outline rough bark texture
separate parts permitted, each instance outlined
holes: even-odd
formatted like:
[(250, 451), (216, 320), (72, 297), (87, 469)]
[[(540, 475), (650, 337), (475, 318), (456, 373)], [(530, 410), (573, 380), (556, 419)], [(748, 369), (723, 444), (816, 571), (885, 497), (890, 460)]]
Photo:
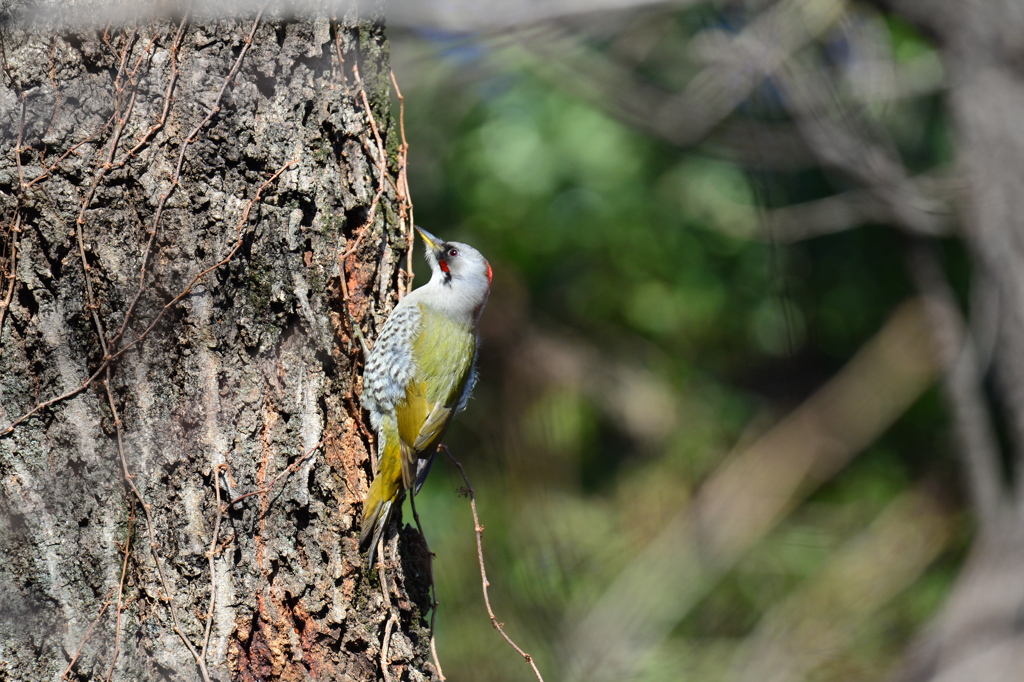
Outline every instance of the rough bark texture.
[[(394, 185), (378, 171), (382, 161), (395, 173), (397, 141), (389, 113), (388, 55), (381, 17), (334, 16), (148, 17), (105, 27), (24, 18), (10, 3), (3, 10), (0, 100), (0, 343), (0, 678), (12, 680), (371, 680), (380, 677), (381, 649), (387, 633), (390, 679), (426, 680), (432, 675), (422, 614), (428, 603), (420, 546), (394, 539), (385, 600), (377, 574), (364, 571), (357, 547), (359, 503), (366, 489), (371, 445), (356, 398), (361, 354), (355, 324), (370, 339), (396, 301), (406, 236), (398, 221)], [(380, 139), (362, 102), (364, 86)]]

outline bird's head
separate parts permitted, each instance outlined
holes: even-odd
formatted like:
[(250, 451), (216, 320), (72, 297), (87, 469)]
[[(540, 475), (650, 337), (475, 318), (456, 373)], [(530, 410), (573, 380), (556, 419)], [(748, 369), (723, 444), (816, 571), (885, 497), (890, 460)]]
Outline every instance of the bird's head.
[(491, 267), (481, 253), (471, 246), (460, 242), (446, 241), (441, 240), (417, 226), (416, 228), (427, 247), (426, 258), (432, 270), (432, 277), (429, 285), (439, 287), (445, 297), (450, 299), (450, 304), (466, 307), (474, 316), (478, 316), (489, 293), (492, 277)]

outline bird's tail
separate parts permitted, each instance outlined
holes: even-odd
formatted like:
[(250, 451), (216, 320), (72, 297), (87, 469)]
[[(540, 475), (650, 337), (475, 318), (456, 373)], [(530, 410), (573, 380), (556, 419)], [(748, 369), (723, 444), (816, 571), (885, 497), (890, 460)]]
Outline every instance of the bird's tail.
[(373, 509), (368, 515), (364, 514), (362, 529), (360, 539), (360, 550), (369, 549), (367, 560), (367, 566), (372, 568), (374, 564), (376, 551), (378, 544), (390, 522), (393, 504), (393, 500), (384, 500)]
[(363, 510), (360, 540), (360, 550), (369, 549), (367, 565), (373, 567), (376, 549), (379, 541), (383, 536), (390, 523), (396, 500), (400, 497), (402, 476), (399, 448), (396, 438), (387, 440), (378, 467), (378, 472), (371, 485), (363, 504)]

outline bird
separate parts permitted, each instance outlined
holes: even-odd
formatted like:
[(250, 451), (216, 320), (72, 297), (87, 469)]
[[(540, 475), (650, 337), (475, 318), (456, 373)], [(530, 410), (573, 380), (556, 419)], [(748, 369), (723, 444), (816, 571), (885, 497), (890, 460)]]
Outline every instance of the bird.
[(416, 495), (425, 480), (438, 447), (454, 415), (464, 409), (477, 379), (476, 361), (479, 345), (478, 323), (490, 292), (493, 269), (479, 251), (465, 243), (444, 241), (415, 226), (426, 247), (426, 259), (432, 271), (430, 280), (404, 297), (390, 314), (366, 359), (360, 398), (378, 438), (378, 470), (363, 501), (360, 550), (370, 547), (366, 565), (373, 567), (376, 547), (407, 490)]

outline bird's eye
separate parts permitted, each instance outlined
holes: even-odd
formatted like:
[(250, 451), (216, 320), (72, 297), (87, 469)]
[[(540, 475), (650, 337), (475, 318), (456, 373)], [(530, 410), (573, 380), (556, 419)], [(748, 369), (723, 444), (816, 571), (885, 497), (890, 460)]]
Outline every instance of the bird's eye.
[(455, 257), (459, 255), (459, 251), (455, 248), (451, 248), (447, 253), (448, 257)]

